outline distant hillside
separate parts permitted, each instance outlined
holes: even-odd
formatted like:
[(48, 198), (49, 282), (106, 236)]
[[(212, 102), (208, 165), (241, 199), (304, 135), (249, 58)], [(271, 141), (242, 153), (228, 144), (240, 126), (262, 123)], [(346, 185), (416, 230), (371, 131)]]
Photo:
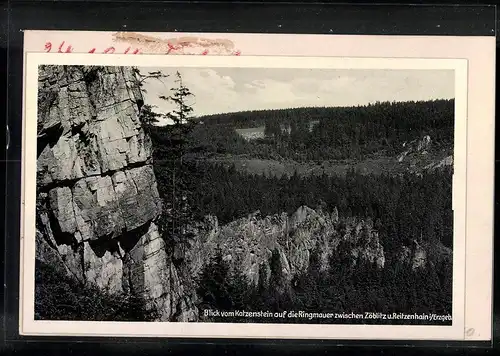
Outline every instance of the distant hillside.
[[(439, 150), (452, 148), (454, 131), (454, 100), (437, 100), (422, 102), (379, 103), (371, 105), (346, 108), (305, 108), (241, 112), (199, 117), (190, 138), (192, 148), (212, 154), (239, 155), (248, 155), (252, 158), (278, 160), (290, 159), (296, 161), (315, 161), (353, 159), (363, 159), (375, 153), (390, 156), (401, 154), (405, 149), (404, 144), (429, 136), (432, 138), (433, 148)], [(168, 141), (168, 127), (157, 127), (152, 134), (155, 142)]]
[(381, 126), (399, 130), (412, 130), (426, 128), (442, 128), (453, 124), (454, 100), (415, 101), (403, 102), (379, 102), (363, 106), (349, 107), (312, 107), (247, 111), (209, 115), (198, 117), (196, 121), (202, 122), (207, 125), (222, 125), (240, 129), (249, 129), (272, 124), (291, 124), (298, 119), (302, 121), (315, 121), (319, 123), (332, 119), (341, 123), (350, 122), (359, 124), (366, 123), (367, 129)]

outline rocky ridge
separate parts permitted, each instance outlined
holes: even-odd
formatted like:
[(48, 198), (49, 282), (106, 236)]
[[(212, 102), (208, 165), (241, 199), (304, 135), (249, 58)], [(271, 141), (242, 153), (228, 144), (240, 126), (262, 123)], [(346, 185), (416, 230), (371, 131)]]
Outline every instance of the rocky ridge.
[[(262, 217), (259, 212), (255, 213), (222, 226), (219, 225), (216, 217), (208, 216), (203, 224), (198, 225), (195, 232), (196, 237), (191, 248), (187, 250), (184, 257), (191, 269), (192, 277), (197, 276), (218, 247), (222, 250), (225, 260), (229, 261), (232, 268), (239, 269), (254, 286), (259, 283), (259, 270), (262, 268), (268, 272), (265, 278), (269, 278), (269, 262), (274, 248), (279, 251), (284, 277), (289, 280), (297, 274), (308, 269), (311, 254), (315, 251), (319, 254), (321, 269), (327, 269), (331, 253), (339, 248), (348, 249), (353, 266), (364, 261), (369, 261), (381, 269), (386, 266), (386, 254), (378, 233), (371, 219), (360, 219), (352, 217), (346, 219), (340, 218), (336, 209), (331, 213), (324, 212), (320, 209), (315, 210), (302, 205), (290, 216), (285, 213)], [(427, 263), (439, 263), (444, 260), (451, 259), (452, 251), (444, 246), (415, 241), (411, 246), (401, 246), (398, 256), (400, 261), (410, 264), (413, 269), (424, 268)]]
[(448, 167), (453, 167), (454, 161), (452, 148), (440, 145), (433, 141), (429, 135), (425, 135), (421, 139), (417, 139), (403, 144), (402, 150), (395, 158), (398, 163), (406, 168), (410, 172), (415, 173), (420, 176), (425, 172), (430, 172), (436, 170), (445, 169)]

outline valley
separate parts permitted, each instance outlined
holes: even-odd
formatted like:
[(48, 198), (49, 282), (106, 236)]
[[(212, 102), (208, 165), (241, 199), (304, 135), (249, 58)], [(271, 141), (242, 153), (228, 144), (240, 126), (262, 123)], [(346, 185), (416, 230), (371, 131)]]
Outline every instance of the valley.
[[(281, 311), (301, 307), (307, 310), (396, 312), (406, 310), (417, 312), (438, 311), (445, 314), (450, 311), (453, 222), (453, 212), (451, 208), (453, 164), (453, 130), (452, 121), (420, 120), (428, 109), (436, 116), (450, 117), (450, 101), (382, 104), (365, 108), (310, 108), (230, 114), (200, 118), (185, 140), (183, 159), (184, 173), (175, 175), (185, 188), (176, 194), (185, 194), (192, 217), (187, 220), (190, 241), (173, 247), (180, 263), (185, 265), (194, 280), (199, 280), (197, 295), (200, 310), (266, 310)], [(168, 196), (170, 177), (165, 175), (174, 165), (166, 148), (168, 128), (158, 128), (152, 135), (155, 151), (155, 170), (162, 196)], [(397, 122), (398, 113), (411, 113), (411, 108), (418, 109), (411, 116)], [(232, 294), (212, 297), (223, 290), (233, 290)], [(401, 285), (404, 279), (415, 281), (410, 285)], [(215, 321), (219, 319), (202, 316), (200, 320)], [(426, 283), (431, 280), (434, 289), (431, 293)], [(339, 118), (346, 113), (350, 121)], [(359, 294), (366, 295), (367, 299), (359, 300)], [(318, 119), (313, 112), (323, 116)]]

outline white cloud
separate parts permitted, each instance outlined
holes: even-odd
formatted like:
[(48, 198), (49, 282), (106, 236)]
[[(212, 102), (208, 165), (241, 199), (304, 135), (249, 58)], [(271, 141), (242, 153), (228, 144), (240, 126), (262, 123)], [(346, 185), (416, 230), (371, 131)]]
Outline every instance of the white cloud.
[[(195, 96), (193, 103), (194, 114), (198, 116), (208, 114), (237, 111), (308, 106), (345, 106), (363, 104), (378, 101), (391, 101), (424, 100), (438, 98), (450, 98), (454, 96), (453, 71), (437, 71), (355, 70), (320, 70), (217, 68), (185, 68), (179, 70), (185, 84)], [(173, 77), (162, 83), (158, 81), (150, 81), (144, 86), (147, 90), (146, 102), (156, 106), (162, 111), (169, 111), (174, 107), (157, 97), (159, 95), (167, 95), (170, 88), (174, 86)], [(162, 70), (161, 67), (147, 70)]]

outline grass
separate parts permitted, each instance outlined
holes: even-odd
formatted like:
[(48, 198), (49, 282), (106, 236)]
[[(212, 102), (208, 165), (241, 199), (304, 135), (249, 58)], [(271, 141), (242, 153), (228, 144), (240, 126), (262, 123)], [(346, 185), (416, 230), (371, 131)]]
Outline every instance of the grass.
[(421, 169), (431, 162), (438, 162), (447, 155), (442, 154), (438, 154), (425, 157), (407, 157), (403, 162), (399, 162), (394, 157), (382, 156), (376, 156), (368, 157), (363, 160), (354, 160), (311, 162), (299, 162), (291, 160), (275, 160), (251, 158), (244, 156), (240, 156), (218, 155), (210, 159), (210, 161), (224, 164), (229, 167), (234, 164), (236, 169), (241, 172), (252, 174), (260, 174), (273, 175), (280, 177), (283, 175), (292, 176), (296, 170), (300, 176), (317, 175), (327, 174), (328, 175), (345, 175), (349, 169), (353, 168), (362, 174), (378, 174), (389, 173), (393, 174), (402, 173), (411, 169)]

